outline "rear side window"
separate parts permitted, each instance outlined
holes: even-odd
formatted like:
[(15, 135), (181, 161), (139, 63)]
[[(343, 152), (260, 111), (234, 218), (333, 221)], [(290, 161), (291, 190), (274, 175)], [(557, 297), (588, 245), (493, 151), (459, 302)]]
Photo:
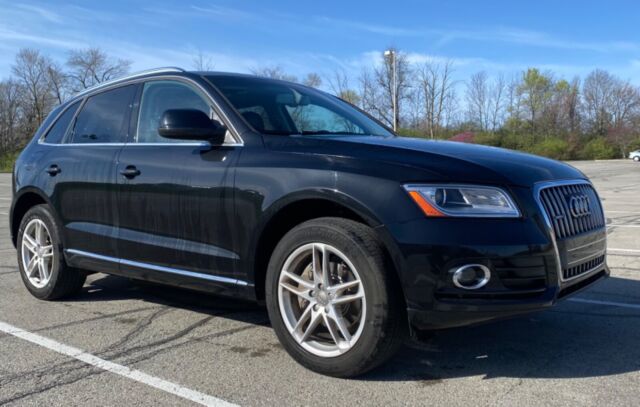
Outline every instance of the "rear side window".
[(128, 116), (135, 93), (136, 89), (136, 85), (129, 85), (105, 92), (89, 98), (78, 115), (72, 132), (71, 139), (71, 143), (111, 143), (124, 142), (126, 137), (126, 130), (128, 123)]
[(52, 144), (57, 144), (61, 142), (64, 137), (79, 106), (81, 102), (77, 102), (72, 105), (62, 114), (51, 128), (45, 137), (45, 142)]

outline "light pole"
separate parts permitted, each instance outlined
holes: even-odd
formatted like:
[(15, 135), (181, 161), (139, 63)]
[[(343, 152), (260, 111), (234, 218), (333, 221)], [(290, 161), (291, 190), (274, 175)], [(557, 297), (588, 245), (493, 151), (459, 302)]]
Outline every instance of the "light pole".
[(396, 52), (392, 49), (384, 51), (384, 56), (388, 56), (391, 60), (392, 78), (392, 97), (393, 119), (393, 129), (395, 133), (397, 130), (397, 84), (396, 61)]

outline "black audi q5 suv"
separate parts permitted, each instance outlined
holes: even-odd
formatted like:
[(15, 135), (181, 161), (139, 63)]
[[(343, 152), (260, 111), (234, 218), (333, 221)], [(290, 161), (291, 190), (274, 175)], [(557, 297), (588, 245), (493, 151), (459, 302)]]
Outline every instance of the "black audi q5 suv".
[(409, 333), (471, 324), (543, 309), (607, 276), (605, 219), (598, 195), (586, 176), (567, 164), (523, 153), (461, 143), (402, 138), (364, 112), (334, 96), (298, 84), (240, 74), (194, 72), (169, 67), (132, 75), (82, 92), (53, 110), (17, 160), (13, 176), (11, 231), (23, 283), (36, 298), (53, 300), (79, 293), (88, 273), (101, 272), (265, 303), (276, 335), (293, 358), (308, 368), (329, 375), (344, 377), (361, 374), (388, 359)]

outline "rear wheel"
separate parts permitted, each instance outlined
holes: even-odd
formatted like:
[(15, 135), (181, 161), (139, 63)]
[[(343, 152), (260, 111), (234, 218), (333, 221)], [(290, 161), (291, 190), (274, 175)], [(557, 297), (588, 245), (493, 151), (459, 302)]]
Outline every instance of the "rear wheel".
[(338, 377), (348, 377), (362, 374), (387, 360), (400, 347), (405, 329), (401, 298), (394, 281), (388, 273), (381, 245), (372, 230), (366, 226), (349, 220), (334, 218), (323, 218), (303, 223), (289, 232), (277, 245), (269, 265), (267, 280), (267, 304), (271, 321), (276, 333), (286, 350), (300, 363), (311, 370)]
[(52, 214), (46, 205), (36, 205), (26, 213), (21, 222), (18, 235), (18, 261), (21, 277), (27, 289), (38, 299), (52, 300), (61, 298), (75, 294), (81, 290), (86, 278), (86, 274), (79, 270), (68, 267), (64, 260), (59, 232)]
[(640, 156), (634, 156), (633, 159), (634, 161), (639, 162), (640, 160)]

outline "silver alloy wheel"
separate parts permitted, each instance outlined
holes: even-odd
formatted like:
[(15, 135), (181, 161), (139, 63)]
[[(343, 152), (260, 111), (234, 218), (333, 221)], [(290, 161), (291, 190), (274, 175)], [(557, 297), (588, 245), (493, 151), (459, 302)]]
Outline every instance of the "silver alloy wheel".
[(363, 285), (356, 269), (348, 258), (336, 248), (322, 243), (310, 243), (299, 247), (290, 254), (284, 264), (280, 274), (278, 286), (278, 297), (280, 313), (289, 332), (296, 341), (306, 350), (317, 356), (324, 357), (336, 357), (348, 351), (358, 342), (365, 324), (366, 310), (366, 300)]
[(35, 288), (43, 288), (50, 281), (53, 264), (54, 251), (50, 234), (44, 222), (39, 219), (32, 219), (26, 226), (22, 237), (21, 256), (24, 270), (29, 281)]

